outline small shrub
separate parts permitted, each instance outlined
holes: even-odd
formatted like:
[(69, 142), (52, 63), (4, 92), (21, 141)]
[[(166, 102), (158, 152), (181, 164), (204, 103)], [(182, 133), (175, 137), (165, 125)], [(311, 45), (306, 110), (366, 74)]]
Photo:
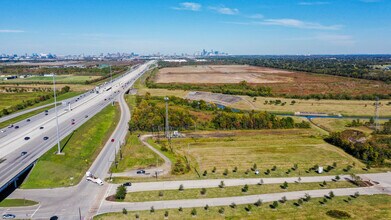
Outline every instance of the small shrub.
[(167, 210), (166, 212), (165, 210), (164, 217), (167, 218), (169, 214)]
[(183, 210), (182, 206), (181, 208), (180, 206), (178, 209), (179, 212), (182, 212)]
[(163, 197), (164, 193), (163, 195), (163, 191), (159, 191), (159, 195), (158, 193), (159, 197)]
[(259, 183), (258, 181), (258, 185), (263, 185), (264, 183), (263, 179), (260, 179)]
[(309, 202), (311, 200), (311, 196), (307, 193), (305, 195), (304, 201)]
[(326, 212), (327, 215), (333, 218), (342, 219), (346, 219), (351, 218), (351, 215), (348, 213), (344, 211), (338, 210), (330, 210)]
[(216, 171), (216, 167), (213, 167), (212, 172), (213, 173), (217, 172)]
[(286, 203), (287, 201), (286, 195), (285, 197), (284, 195), (281, 199), (282, 204), (283, 203)]
[(125, 215), (128, 213), (126, 208), (123, 208), (122, 213)]
[(333, 192), (334, 191), (330, 191), (329, 193), (329, 197), (332, 198), (335, 196)]
[(205, 195), (207, 190), (204, 188), (202, 188), (200, 192), (201, 195)]
[(236, 166), (235, 166), (233, 170), (232, 171), (232, 172), (236, 173), (238, 169)]
[(258, 200), (256, 200), (258, 201), (253, 204), (258, 207), (262, 205), (262, 200), (260, 199)]
[(276, 201), (275, 200), (272, 204), (272, 208), (275, 209), (278, 207), (278, 202)]
[[(276, 171), (277, 167), (275, 166), (273, 166), (271, 170), (274, 171)], [(268, 169), (268, 171), (269, 171), (269, 170)]]
[(219, 213), (219, 214), (223, 215), (225, 211), (225, 210), (222, 206), (221, 209), (220, 207), (218, 211)]
[(355, 192), (354, 194), (354, 198), (358, 198), (360, 196), (359, 192)]
[(285, 181), (282, 186), (283, 189), (287, 189), (288, 187), (288, 183)]
[(136, 219), (140, 219), (138, 218), (140, 217), (138, 213), (136, 213), (135, 216)]
[(245, 172), (246, 175), (248, 175), (250, 171), (248, 168)]
[(225, 186), (224, 181), (221, 181), (219, 185), (219, 188), (224, 188)]
[(252, 207), (249, 203), (245, 208), (245, 209), (247, 212), (251, 212), (252, 208)]
[(208, 204), (206, 204), (204, 208), (204, 210), (208, 210), (209, 208)]
[(119, 200), (124, 200), (126, 195), (127, 191), (126, 187), (122, 185), (118, 186), (116, 191), (115, 198)]
[(337, 163), (335, 162), (334, 161), (332, 165), (335, 169), (337, 167)]
[(323, 181), (322, 186), (326, 186), (327, 184), (327, 182), (325, 181)]
[(236, 208), (237, 206), (233, 201), (230, 205), (231, 208)]
[(151, 206), (150, 211), (150, 213), (154, 213), (155, 211), (154, 206)]
[(225, 169), (223, 173), (224, 176), (227, 176), (228, 174), (228, 169)]
[(203, 176), (207, 176), (207, 172), (206, 169), (203, 173)]
[(161, 151), (166, 152), (168, 151), (168, 148), (167, 147), (163, 145), (162, 147), (161, 145)]
[(183, 191), (184, 189), (184, 188), (183, 184), (180, 184), (179, 189), (179, 191)]
[(197, 215), (197, 211), (194, 207), (191, 212), (192, 217), (193, 216), (196, 216)]
[(338, 175), (335, 177), (335, 180), (338, 180), (336, 181), (340, 180), (340, 176)]
[(248, 186), (246, 183), (242, 189), (242, 192), (247, 192), (249, 187)]

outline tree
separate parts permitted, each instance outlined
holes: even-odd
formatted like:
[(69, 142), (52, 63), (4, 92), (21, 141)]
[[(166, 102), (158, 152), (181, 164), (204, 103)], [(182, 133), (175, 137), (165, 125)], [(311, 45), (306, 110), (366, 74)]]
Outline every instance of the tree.
[(127, 192), (126, 187), (122, 185), (120, 185), (119, 187), (118, 185), (116, 192), (116, 196), (115, 194), (116, 199), (120, 200), (124, 200)]
[(227, 176), (228, 174), (228, 169), (225, 169), (223, 173), (224, 176)]
[(122, 213), (125, 215), (128, 213), (126, 209), (127, 208), (123, 208)]
[(247, 192), (249, 187), (248, 186), (246, 183), (242, 189), (242, 192)]
[(333, 192), (334, 191), (330, 191), (329, 193), (329, 197), (332, 198), (335, 196)]
[(281, 199), (281, 202), (284, 203), (287, 201), (287, 197), (285, 196), (284, 195)]
[(272, 207), (275, 209), (278, 207), (278, 203), (279, 202), (275, 201), (272, 203)]
[(169, 214), (167, 210), (166, 210), (164, 214), (164, 217), (167, 218)]
[(249, 214), (251, 212), (252, 208), (251, 204), (248, 204), (245, 208), (245, 209)]
[(288, 183), (285, 181), (282, 186), (283, 189), (287, 189), (288, 187)]
[(225, 186), (224, 181), (221, 181), (219, 185), (219, 188), (224, 188)]
[(237, 166), (235, 166), (232, 172), (237, 172), (238, 169)]
[(230, 205), (231, 208), (236, 208), (236, 205), (233, 201)]
[(154, 213), (155, 211), (154, 206), (151, 206), (150, 211), (150, 213)]
[(213, 173), (217, 172), (216, 171), (216, 167), (213, 167), (212, 172)]
[(183, 210), (182, 206), (181, 208), (180, 206), (178, 209), (179, 212), (182, 212)]
[(264, 183), (263, 179), (260, 179), (259, 183), (257, 184), (259, 185), (263, 185)]
[(306, 192), (304, 199), (304, 201), (309, 202), (311, 200), (311, 196), (307, 193)]
[(254, 205), (258, 207), (262, 205), (262, 200), (260, 199), (258, 199), (257, 202), (254, 203)]
[(208, 210), (209, 208), (208, 204), (206, 204), (204, 208), (204, 210)]
[(191, 212), (192, 217), (193, 216), (196, 216), (197, 215), (197, 211), (194, 207)]
[(140, 216), (137, 212), (135, 215), (136, 220), (137, 218), (138, 220)]
[(200, 192), (201, 195), (205, 195), (207, 190), (204, 188), (202, 188)]
[(225, 210), (222, 206), (221, 209), (220, 207), (218, 211), (219, 213), (219, 214), (223, 215), (225, 211)]
[(337, 181), (340, 180), (340, 176), (338, 174), (335, 178)]
[(180, 184), (179, 189), (179, 191), (183, 191), (184, 189), (184, 188), (183, 184)]
[(327, 184), (327, 182), (325, 181), (323, 181), (322, 186), (326, 186)]
[(207, 176), (207, 171), (206, 169), (203, 173), (203, 176)]

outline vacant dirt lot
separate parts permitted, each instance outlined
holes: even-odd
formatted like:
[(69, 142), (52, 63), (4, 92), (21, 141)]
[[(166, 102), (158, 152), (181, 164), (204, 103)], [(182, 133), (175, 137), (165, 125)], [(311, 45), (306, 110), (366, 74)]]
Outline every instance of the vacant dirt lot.
[(391, 85), (378, 81), (349, 78), (345, 77), (297, 72), (268, 68), (243, 65), (201, 65), (199, 66), (188, 66), (169, 68), (164, 68), (160, 70), (155, 79), (155, 83), (175, 83), (198, 84), (217, 84), (238, 83), (244, 80), (251, 84), (261, 85), (271, 87), (274, 94), (306, 95), (311, 94), (329, 94), (327, 93), (337, 94), (344, 93), (352, 95), (367, 94), (388, 94), (391, 90)]
[(208, 83), (238, 83), (242, 81), (246, 81), (250, 83), (267, 83), (288, 82), (293, 81), (293, 78), (289, 76), (293, 72), (268, 68), (256, 67), (241, 65), (207, 65), (205, 66), (189, 66), (169, 68), (163, 68), (159, 73), (156, 79), (156, 83), (199, 83), (203, 84)]

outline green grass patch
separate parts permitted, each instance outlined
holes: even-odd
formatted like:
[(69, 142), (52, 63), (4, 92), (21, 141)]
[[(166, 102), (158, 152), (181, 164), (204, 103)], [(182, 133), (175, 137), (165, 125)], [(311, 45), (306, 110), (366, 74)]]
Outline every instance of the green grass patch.
[(54, 105), (53, 105), (51, 106), (50, 106), (43, 108), (27, 113), (21, 115), (5, 121), (4, 122), (0, 122), (0, 128), (6, 127), (7, 126), (11, 124), (13, 124), (26, 119), (31, 117), (37, 114), (41, 113), (54, 107)]
[(136, 202), (149, 201), (170, 200), (195, 199), (209, 198), (230, 197), (248, 195), (252, 195), (293, 191), (324, 189), (345, 188), (349, 188), (356, 187), (355, 185), (349, 182), (343, 181), (337, 182), (327, 182), (327, 185), (323, 186), (321, 184), (323, 183), (292, 183), (288, 184), (288, 188), (286, 189), (281, 188), (281, 184), (248, 185), (248, 192), (242, 192), (242, 188), (245, 186), (233, 186), (221, 188), (207, 188), (204, 195), (201, 194), (201, 189), (186, 189), (185, 185), (183, 191), (175, 190), (153, 191), (138, 192), (134, 192), (128, 193), (124, 201), (125, 202)]
[(273, 209), (269, 206), (273, 203), (265, 203), (258, 207), (251, 205), (251, 213), (244, 209), (249, 205), (237, 205), (235, 209), (228, 206), (224, 206), (224, 214), (220, 214), (218, 211), (222, 207), (209, 207), (207, 211), (202, 207), (196, 209), (197, 217), (192, 217), (192, 208), (186, 208), (181, 211), (177, 209), (171, 209), (155, 210), (154, 214), (149, 211), (130, 211), (126, 214), (120, 213), (107, 213), (94, 217), (95, 220), (111, 220), (136, 219), (136, 214), (138, 214), (140, 219), (163, 219), (166, 211), (168, 211), (168, 218), (171, 219), (334, 219), (325, 214), (331, 210), (341, 210), (350, 214), (353, 219), (366, 219), (370, 220), (389, 219), (391, 215), (391, 197), (387, 195), (372, 195), (370, 196), (361, 196), (355, 199), (349, 201), (347, 196), (341, 197), (335, 197), (324, 205), (321, 205), (320, 201), (323, 201), (323, 198), (314, 198), (299, 207), (293, 204), (297, 201), (289, 201), (283, 204), (280, 203), (277, 209)]
[(23, 183), (22, 188), (40, 188), (63, 187), (77, 184), (82, 178), (87, 170), (91, 165), (109, 138), (112, 132), (115, 128), (118, 122), (120, 114), (119, 106), (113, 107), (110, 105), (93, 117), (67, 137), (61, 141), (61, 145), (63, 148), (64, 155), (56, 155), (57, 149), (56, 145), (42, 156), (32, 170), (26, 181)]
[[(155, 167), (157, 162), (160, 165), (165, 161), (161, 158), (146, 146), (144, 146), (135, 133), (127, 136), (126, 143), (121, 149), (121, 152), (118, 153), (117, 158), (119, 162), (117, 166), (113, 165), (112, 168), (112, 172), (122, 172), (133, 169), (143, 169), (153, 167)], [(120, 158), (122, 154), (122, 159)]]
[(6, 199), (0, 202), (0, 207), (11, 207), (28, 206), (32, 206), (38, 204), (38, 202), (30, 200), (20, 199)]

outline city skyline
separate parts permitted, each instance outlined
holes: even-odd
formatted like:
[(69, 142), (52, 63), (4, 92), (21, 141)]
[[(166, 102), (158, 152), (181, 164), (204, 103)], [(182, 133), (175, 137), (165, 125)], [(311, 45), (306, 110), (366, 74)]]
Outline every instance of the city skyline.
[(208, 50), (215, 48), (233, 55), (298, 54), (390, 54), (391, 44), (387, 39), (391, 36), (390, 14), (391, 3), (383, 0), (315, 1), (290, 0), (286, 1), (254, 1), (250, 3), (242, 1), (158, 1), (154, 0), (142, 1), (87, 1), (83, 2), (73, 1), (10, 1), (6, 0), (1, 2), (5, 9), (0, 24), (0, 53), (9, 54), (41, 53), (66, 54), (97, 54), (111, 52), (149, 54), (176, 54), (200, 52), (203, 47)]

